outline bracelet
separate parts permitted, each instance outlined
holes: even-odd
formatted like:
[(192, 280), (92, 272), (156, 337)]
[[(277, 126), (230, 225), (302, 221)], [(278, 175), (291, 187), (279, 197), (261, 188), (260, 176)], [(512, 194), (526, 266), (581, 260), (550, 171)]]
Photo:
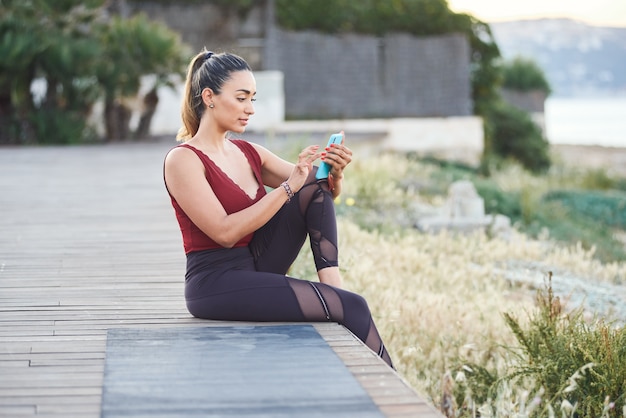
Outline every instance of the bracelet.
[(287, 181), (285, 181), (279, 186), (282, 186), (286, 193), (288, 197), (287, 202), (289, 202), (294, 196), (294, 194), (292, 190)]

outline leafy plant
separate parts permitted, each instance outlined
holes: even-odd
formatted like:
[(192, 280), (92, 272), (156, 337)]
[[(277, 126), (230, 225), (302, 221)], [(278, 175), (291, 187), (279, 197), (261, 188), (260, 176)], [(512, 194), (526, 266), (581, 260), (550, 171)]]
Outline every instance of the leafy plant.
[(543, 199), (547, 202), (557, 202), (574, 212), (589, 218), (595, 222), (600, 222), (605, 225), (626, 229), (626, 193), (614, 191), (587, 191), (565, 190), (558, 190), (547, 193)]
[(562, 244), (571, 246), (578, 245), (594, 253), (595, 258), (604, 262), (626, 261), (626, 254), (623, 243), (617, 240), (612, 229), (604, 223), (603, 218), (592, 219), (565, 207), (557, 202), (548, 202), (539, 204), (530, 223), (519, 228), (529, 235), (535, 237), (540, 235), (547, 230), (551, 239)]
[[(0, 53), (3, 57), (0, 63), (0, 142), (17, 144), (56, 141), (71, 143), (92, 139), (93, 130), (87, 129), (86, 122), (95, 102), (104, 94), (106, 105), (119, 102), (127, 96), (137, 94), (140, 76), (152, 74), (157, 76), (155, 86), (163, 83), (167, 74), (183, 73), (186, 51), (178, 36), (161, 25), (149, 21), (142, 16), (125, 19), (108, 16), (105, 0), (27, 0), (21, 1), (3, 0), (0, 12)], [(30, 90), (36, 80), (42, 88), (39, 94), (33, 95)], [(78, 138), (68, 138), (66, 134), (86, 135)], [(46, 127), (56, 127), (56, 132), (49, 132)]]
[(89, 141), (95, 142), (98, 137), (96, 132), (85, 123), (83, 112), (75, 111), (61, 110), (53, 108), (36, 109), (31, 115), (33, 128), (39, 144), (45, 145), (54, 144), (70, 144), (85, 143)]
[(506, 361), (500, 368), (469, 361), (460, 355), (453, 370), (457, 375), (453, 392), (457, 407), (456, 416), (465, 417), (490, 416), (551, 417), (558, 411), (562, 417), (598, 417), (621, 416), (626, 400), (626, 332), (624, 328), (600, 319), (585, 322), (582, 309), (578, 308), (568, 311), (559, 297), (553, 293), (549, 273), (547, 285), (537, 292), (536, 308), (524, 322), (511, 313), (503, 313), (506, 324), (515, 337), (516, 343), (502, 347), (498, 355)]
[[(624, 216), (626, 204), (623, 191), (606, 191), (562, 190), (563, 186), (575, 187), (578, 183), (563, 184), (560, 179), (554, 179), (549, 174), (539, 185), (535, 182), (523, 183), (508, 190), (503, 189), (493, 178), (474, 177), (473, 181), (479, 194), (484, 200), (486, 213), (501, 214), (509, 217), (521, 232), (536, 238), (548, 232), (550, 238), (565, 245), (574, 245), (579, 243), (588, 250), (594, 249), (597, 258), (606, 262), (626, 260), (626, 253), (623, 243), (615, 238), (615, 228), (624, 229)], [(510, 175), (501, 181), (511, 185)], [(577, 181), (584, 182), (584, 172)], [(550, 181), (558, 183), (554, 186), (547, 185)]]
[[(42, 120), (42, 113), (37, 117), (32, 116), (39, 108), (48, 116), (65, 111), (85, 114), (90, 105), (89, 98), (93, 99), (93, 85), (81, 81), (92, 75), (90, 63), (97, 54), (97, 42), (91, 38), (87, 24), (96, 12), (94, 1), (82, 2), (66, 0), (53, 3), (45, 0), (29, 0), (25, 1), (5, 1), (0, 16), (0, 53), (3, 57), (0, 68), (0, 118), (7, 118), (2, 123), (14, 126), (0, 137), (0, 143), (25, 143), (37, 141), (37, 130), (33, 124), (37, 120)], [(46, 87), (44, 97), (34, 97), (31, 93), (31, 87), (34, 79), (41, 79)], [(78, 119), (78, 123), (84, 127), (85, 122)]]
[(125, 139), (129, 136), (128, 125), (129, 111), (119, 99), (135, 96), (138, 92), (142, 76), (149, 74), (156, 76), (155, 81), (149, 90), (153, 90), (162, 85), (167, 85), (172, 74), (182, 75), (188, 50), (183, 46), (178, 35), (173, 33), (163, 24), (151, 21), (143, 13), (127, 19), (115, 16), (104, 25), (99, 26), (97, 34), (102, 46), (99, 62), (94, 72), (99, 84), (104, 91), (106, 136), (108, 140)]
[(599, 319), (589, 323), (584, 320), (582, 309), (567, 311), (559, 297), (555, 296), (549, 281), (545, 289), (538, 292), (537, 301), (538, 310), (527, 325), (523, 325), (511, 314), (505, 314), (505, 320), (515, 336), (519, 345), (519, 362), (515, 364), (512, 371), (505, 379), (529, 378), (532, 383), (531, 391), (543, 389), (544, 409), (549, 405), (555, 410), (559, 410), (565, 402), (573, 406), (580, 416), (593, 417), (604, 416), (606, 399), (612, 404), (612, 411), (621, 411), (626, 402), (626, 329)]
[(490, 139), (486, 145), (486, 154), (492, 154), (502, 159), (512, 159), (517, 161), (530, 171), (537, 173), (546, 171), (551, 166), (551, 159), (549, 153), (549, 143), (544, 137), (540, 129), (532, 120), (528, 114), (504, 102), (500, 101), (491, 106), (487, 116), (489, 127), (488, 135)]
[(519, 56), (508, 62), (506, 62), (502, 65), (503, 79), (503, 87), (519, 91), (526, 92), (534, 90), (538, 90), (547, 94), (551, 94), (551, 89), (543, 71), (535, 61), (529, 58)]

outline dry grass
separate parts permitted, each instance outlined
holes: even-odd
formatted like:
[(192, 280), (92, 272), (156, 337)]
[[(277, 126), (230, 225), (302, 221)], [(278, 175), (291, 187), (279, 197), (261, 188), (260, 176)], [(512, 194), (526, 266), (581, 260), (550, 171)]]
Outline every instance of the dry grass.
[[(534, 290), (514, 287), (501, 276), (499, 267), (511, 260), (544, 263), (580, 274), (594, 272), (611, 277), (616, 269), (626, 275), (626, 265), (607, 266), (608, 274), (591, 255), (580, 248), (567, 249), (549, 246), (544, 242), (529, 239), (515, 232), (507, 239), (489, 238), (483, 233), (465, 235), (446, 233), (431, 235), (410, 231), (390, 236), (364, 230), (346, 219), (340, 218), (339, 225), (342, 270), (346, 288), (361, 294), (367, 299), (381, 333), (399, 371), (415, 389), (437, 399), (441, 379), (459, 357), (478, 363), (493, 362), (496, 368), (502, 360), (497, 352), (499, 346), (513, 344), (514, 338), (506, 325), (502, 313), (507, 312), (521, 314), (532, 309), (534, 302)], [(292, 274), (311, 278), (315, 275), (308, 253), (304, 252), (293, 267)]]
[[(502, 271), (512, 260), (517, 265), (539, 264), (565, 270), (577, 275), (611, 281), (618, 277), (626, 277), (626, 263), (603, 264), (593, 258), (593, 253), (578, 246), (567, 248), (559, 246), (545, 238), (534, 240), (514, 231), (506, 238), (488, 237), (483, 231), (465, 235), (445, 232), (435, 235), (424, 234), (412, 229), (383, 232), (365, 230), (347, 217), (339, 217), (340, 256), (345, 288), (361, 294), (367, 299), (378, 327), (399, 372), (418, 391), (431, 397), (433, 403), (438, 404), (442, 377), (456, 365), (459, 358), (497, 368), (505, 366), (499, 346), (513, 344), (515, 340), (504, 320), (503, 313), (508, 312), (521, 317), (534, 306), (534, 290), (517, 287), (503, 278)], [(416, 192), (392, 187), (393, 179), (428, 175), (430, 168), (384, 156), (375, 160), (356, 163), (344, 188), (344, 200), (350, 196), (358, 206), (361, 199), (371, 201), (393, 199), (397, 207), (410, 207), (420, 199)], [(314, 279), (315, 273), (308, 252), (303, 252), (291, 271), (292, 275)], [(526, 178), (513, 170), (512, 178), (503, 176), (497, 180), (509, 187), (523, 187), (518, 182), (538, 182), (537, 178)], [(521, 396), (511, 389), (509, 397)]]

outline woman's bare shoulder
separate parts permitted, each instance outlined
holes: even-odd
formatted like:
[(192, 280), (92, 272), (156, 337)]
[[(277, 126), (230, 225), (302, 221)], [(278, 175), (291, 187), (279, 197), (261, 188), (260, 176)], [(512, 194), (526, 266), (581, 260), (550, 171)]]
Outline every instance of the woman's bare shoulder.
[(165, 157), (164, 165), (165, 171), (174, 169), (177, 170), (188, 168), (195, 170), (197, 168), (203, 167), (201, 160), (193, 149), (185, 146), (176, 146), (168, 151)]
[(166, 164), (169, 161), (174, 162), (180, 160), (184, 160), (186, 161), (192, 158), (198, 158), (194, 150), (187, 146), (177, 145), (179, 146), (174, 147), (168, 151), (165, 157)]

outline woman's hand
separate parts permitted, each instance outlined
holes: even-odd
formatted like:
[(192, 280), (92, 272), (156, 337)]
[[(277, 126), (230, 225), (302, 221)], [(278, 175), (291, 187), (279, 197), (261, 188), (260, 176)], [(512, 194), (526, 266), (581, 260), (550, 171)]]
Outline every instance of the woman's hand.
[(330, 174), (333, 178), (334, 181), (340, 181), (343, 177), (343, 171), (348, 164), (352, 161), (352, 151), (344, 145), (345, 139), (345, 135), (342, 130), (342, 140), (340, 144), (331, 144), (330, 147), (326, 148), (322, 160), (331, 166)]
[(343, 131), (341, 131), (342, 136), (342, 140), (340, 144), (331, 144), (331, 146), (326, 148), (326, 152), (323, 153), (322, 160), (331, 166), (330, 172), (328, 178), (328, 184), (334, 198), (337, 198), (341, 194), (343, 175), (343, 171), (348, 164), (352, 161), (352, 151), (344, 145), (345, 139), (345, 135)]
[(304, 184), (312, 168), (312, 163), (323, 155), (319, 151), (319, 145), (313, 145), (307, 147), (299, 154), (298, 159), (287, 181), (294, 193), (300, 190), (300, 189)]

